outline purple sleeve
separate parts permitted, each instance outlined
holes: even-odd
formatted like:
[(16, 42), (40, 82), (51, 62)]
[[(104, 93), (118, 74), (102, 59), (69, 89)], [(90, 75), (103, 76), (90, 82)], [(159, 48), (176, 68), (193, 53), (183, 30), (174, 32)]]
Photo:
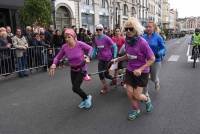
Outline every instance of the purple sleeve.
[(65, 50), (64, 44), (63, 46), (59, 52), (56, 56), (53, 61), (54, 62), (52, 63), (57, 65), (59, 61), (63, 58), (64, 54), (64, 48)]
[(142, 51), (144, 54), (147, 60), (149, 60), (153, 57), (151, 56), (154, 56), (154, 54), (152, 50), (148, 44), (147, 41), (143, 40), (141, 44), (141, 47)]
[(79, 41), (79, 43), (82, 49), (87, 52), (88, 56), (90, 56), (91, 57), (93, 49), (91, 46), (83, 42)]
[(106, 37), (107, 43), (108, 43), (111, 48), (114, 44), (115, 44), (111, 38), (107, 36)]

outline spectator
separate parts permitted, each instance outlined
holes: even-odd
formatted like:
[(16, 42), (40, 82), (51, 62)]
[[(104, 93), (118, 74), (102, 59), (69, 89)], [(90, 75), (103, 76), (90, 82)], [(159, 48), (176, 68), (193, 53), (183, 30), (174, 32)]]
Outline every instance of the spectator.
[[(63, 43), (63, 39), (61, 35), (61, 33), (58, 29), (57, 31), (56, 29), (55, 34), (53, 37), (53, 42), (55, 49), (58, 49), (58, 52), (61, 47)], [(57, 55), (57, 52), (56, 53)]]
[(14, 63), (13, 54), (11, 50), (10, 51), (11, 46), (11, 42), (10, 44), (8, 40), (8, 35), (5, 28), (3, 27), (1, 28), (0, 29), (0, 74), (5, 74), (5, 75), (10, 73), (14, 71)]
[[(11, 32), (11, 27), (10, 26), (6, 26), (7, 37), (10, 37), (10, 41), (9, 42), (12, 43), (12, 41), (11, 38), (13, 38), (14, 37), (14, 34)], [(10, 41), (11, 41), (11, 42)]]
[(27, 26), (26, 29), (25, 36), (27, 41), (30, 47), (31, 45), (32, 47), (32, 39), (33, 41), (32, 35), (33, 37), (32, 27), (31, 26)]
[(13, 38), (13, 45), (16, 49), (17, 63), (17, 68), (19, 72), (18, 75), (19, 73), (19, 77), (29, 76), (28, 75), (28, 74), (26, 70), (27, 58), (26, 54), (28, 46), (28, 44), (26, 38), (22, 35), (21, 30), (22, 29), (18, 28), (16, 30), (16, 34)]

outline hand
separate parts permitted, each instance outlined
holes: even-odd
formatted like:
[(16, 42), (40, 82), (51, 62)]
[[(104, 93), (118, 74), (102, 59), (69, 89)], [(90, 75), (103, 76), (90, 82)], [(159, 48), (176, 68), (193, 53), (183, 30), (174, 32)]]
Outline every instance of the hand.
[(118, 62), (118, 58), (114, 58), (116, 59), (112, 59), (111, 61), (114, 65), (115, 64)]
[(49, 54), (52, 54), (54, 52), (51, 50), (49, 50)]
[(55, 72), (56, 66), (55, 64), (52, 64), (50, 68), (49, 73), (50, 76), (54, 76)]
[(25, 46), (23, 46), (23, 49), (26, 50), (28, 48)]
[(141, 76), (142, 70), (141, 69), (137, 69), (133, 71), (134, 75), (137, 76)]
[(7, 48), (11, 48), (11, 44), (9, 42), (6, 46)]
[(86, 63), (90, 63), (90, 58), (88, 56), (84, 56), (85, 60)]

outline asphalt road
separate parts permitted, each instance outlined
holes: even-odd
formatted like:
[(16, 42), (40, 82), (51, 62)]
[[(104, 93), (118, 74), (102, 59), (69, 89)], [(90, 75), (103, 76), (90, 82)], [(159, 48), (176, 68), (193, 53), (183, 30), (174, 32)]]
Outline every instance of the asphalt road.
[[(154, 86), (152, 82), (149, 83), (149, 88), (154, 108), (153, 113), (146, 113), (144, 109), (145, 108), (142, 104), (142, 116), (134, 121), (127, 121), (127, 113), (130, 107), (130, 105), (123, 87), (111, 87), (110, 91), (107, 95), (103, 96), (98, 93), (101, 87), (100, 82), (97, 76), (94, 76), (92, 82), (84, 82), (82, 86), (85, 91), (93, 96), (94, 107), (90, 110), (83, 110), (78, 108), (77, 106), (81, 100), (77, 95), (72, 92), (69, 71), (68, 67), (63, 69), (57, 70), (55, 77), (51, 78), (47, 73), (37, 73), (25, 78), (16, 78), (0, 81), (0, 134), (131, 134), (200, 134), (200, 78), (200, 63), (197, 64), (197, 68), (193, 69), (192, 67), (192, 63), (188, 61), (189, 54), (187, 54), (188, 49), (189, 35), (183, 38), (167, 41), (167, 54), (163, 62), (160, 76), (161, 88), (159, 92), (154, 91)], [(93, 61), (89, 67), (89, 72), (94, 72), (97, 68), (97, 62)]]

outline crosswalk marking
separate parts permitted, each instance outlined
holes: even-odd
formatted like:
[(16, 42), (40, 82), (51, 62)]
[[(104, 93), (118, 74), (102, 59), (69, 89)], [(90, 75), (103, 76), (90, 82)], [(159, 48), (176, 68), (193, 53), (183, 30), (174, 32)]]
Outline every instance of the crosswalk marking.
[(178, 55), (171, 55), (169, 59), (167, 60), (170, 61), (176, 61), (174, 62), (178, 61), (178, 60), (180, 56)]
[[(193, 62), (195, 60), (191, 59), (191, 56), (189, 55), (188, 58), (188, 62)], [(196, 62), (199, 62), (199, 59), (197, 59)]]
[(190, 49), (190, 45), (188, 45), (187, 54), (185, 55), (189, 56)]

